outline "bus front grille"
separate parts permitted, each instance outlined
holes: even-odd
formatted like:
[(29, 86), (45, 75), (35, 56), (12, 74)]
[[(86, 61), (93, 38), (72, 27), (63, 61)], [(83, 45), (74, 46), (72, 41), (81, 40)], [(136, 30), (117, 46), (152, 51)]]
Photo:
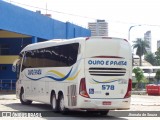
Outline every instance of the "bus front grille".
[(90, 75), (97, 76), (124, 76), (126, 72), (126, 69), (124, 68), (102, 68), (96, 67), (98, 68), (89, 68), (89, 71)]

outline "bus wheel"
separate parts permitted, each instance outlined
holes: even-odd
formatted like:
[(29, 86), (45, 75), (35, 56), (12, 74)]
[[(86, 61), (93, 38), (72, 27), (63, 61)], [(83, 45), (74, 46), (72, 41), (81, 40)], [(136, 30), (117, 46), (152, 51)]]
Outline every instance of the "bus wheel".
[(52, 109), (54, 112), (58, 112), (57, 106), (56, 95), (54, 94), (53, 93), (51, 101)]
[(20, 93), (20, 100), (21, 104), (25, 105), (29, 105), (33, 102), (29, 100), (26, 100), (24, 97), (24, 90), (22, 89)]
[(64, 103), (64, 99), (63, 95), (60, 95), (59, 98), (58, 102), (59, 100), (59, 111), (64, 114), (66, 114), (68, 110), (68, 109), (65, 108)]

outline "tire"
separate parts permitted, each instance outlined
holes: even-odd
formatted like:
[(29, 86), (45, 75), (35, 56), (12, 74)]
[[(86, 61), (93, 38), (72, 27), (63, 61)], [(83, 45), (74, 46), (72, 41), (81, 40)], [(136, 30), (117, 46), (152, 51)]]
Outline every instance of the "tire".
[(56, 96), (57, 95), (53, 94), (51, 99), (51, 103), (52, 109), (54, 112), (58, 112), (57, 102), (56, 97)]
[(22, 89), (20, 93), (20, 100), (21, 104), (25, 105), (29, 105), (33, 103), (31, 102), (33, 101), (24, 99), (24, 90)]
[(58, 105), (58, 109), (62, 114), (66, 114), (68, 111), (69, 110), (65, 108), (64, 103), (64, 99), (63, 95), (61, 95), (59, 96)]

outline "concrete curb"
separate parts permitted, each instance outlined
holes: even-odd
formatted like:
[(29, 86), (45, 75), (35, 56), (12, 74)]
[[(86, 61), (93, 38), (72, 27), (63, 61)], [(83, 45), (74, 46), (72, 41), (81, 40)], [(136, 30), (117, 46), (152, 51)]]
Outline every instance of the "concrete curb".
[(145, 91), (132, 91), (132, 95), (147, 95), (147, 92)]
[(16, 98), (17, 100), (16, 95), (12, 94), (14, 95), (0, 95), (0, 100), (16, 100)]

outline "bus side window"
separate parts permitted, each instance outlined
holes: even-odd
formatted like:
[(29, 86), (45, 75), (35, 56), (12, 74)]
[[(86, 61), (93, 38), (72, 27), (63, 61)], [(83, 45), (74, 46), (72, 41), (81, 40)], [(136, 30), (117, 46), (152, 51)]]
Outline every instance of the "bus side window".
[(76, 44), (72, 44), (70, 45), (69, 54), (69, 65), (73, 65), (77, 60), (78, 53), (79, 45), (78, 43), (74, 43)]
[(26, 68), (30, 68), (29, 67), (31, 68), (32, 67), (31, 64), (32, 66), (31, 61), (32, 63), (31, 58), (31, 51), (27, 51), (24, 55), (23, 60), (21, 72), (22, 71)]
[(21, 71), (23, 71), (26, 67), (26, 52), (23, 57), (23, 61)]
[(40, 67), (47, 67), (44, 65), (48, 64), (44, 61), (46, 61), (45, 56), (45, 51), (47, 50), (43, 49), (38, 49), (40, 50), (37, 50), (36, 60), (36, 64), (38, 64), (35, 66)]

